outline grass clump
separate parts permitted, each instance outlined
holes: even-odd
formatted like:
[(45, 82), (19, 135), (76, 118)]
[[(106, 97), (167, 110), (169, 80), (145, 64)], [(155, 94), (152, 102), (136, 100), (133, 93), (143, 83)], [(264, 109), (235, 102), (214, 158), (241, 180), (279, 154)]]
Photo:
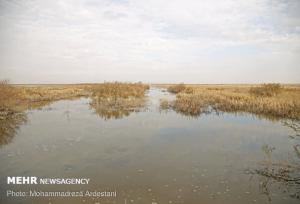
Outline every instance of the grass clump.
[(160, 102), (160, 110), (167, 110), (172, 106), (168, 100), (166, 99), (161, 99)]
[(144, 106), (146, 101), (145, 96), (146, 90), (148, 90), (150, 86), (140, 83), (126, 83), (115, 82), (111, 83), (107, 83), (96, 85), (91, 87), (92, 97), (92, 101), (90, 104), (91, 106), (99, 116), (105, 119), (112, 119), (110, 118), (118, 119), (129, 115), (130, 113), (139, 111)]
[(114, 83), (109, 82), (92, 86), (91, 89), (92, 95), (99, 98), (114, 98), (112, 99), (121, 98), (127, 98), (132, 97), (136, 98), (145, 96), (144, 95), (146, 90), (149, 89), (149, 86), (141, 83), (128, 83), (112, 82)]
[(181, 93), (176, 96), (176, 99), (173, 104), (173, 108), (175, 111), (185, 115), (192, 116), (197, 116), (201, 114), (202, 113), (207, 112), (209, 103), (208, 102), (205, 98), (201, 98), (201, 95), (195, 94), (191, 94)]
[(167, 91), (171, 93), (175, 93), (176, 94), (181, 92), (185, 90), (186, 86), (182, 83), (180, 84), (172, 85), (167, 88)]

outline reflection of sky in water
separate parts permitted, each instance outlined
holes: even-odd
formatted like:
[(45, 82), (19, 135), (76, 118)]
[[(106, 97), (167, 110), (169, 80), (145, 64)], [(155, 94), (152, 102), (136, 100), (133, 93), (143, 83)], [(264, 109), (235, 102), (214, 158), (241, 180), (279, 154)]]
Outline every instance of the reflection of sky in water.
[[(266, 120), (261, 120), (249, 115), (217, 114), (202, 115), (198, 118), (186, 117), (172, 111), (166, 112), (159, 112), (159, 98), (174, 97), (155, 89), (151, 89), (149, 95), (149, 106), (146, 110), (137, 113), (133, 112), (127, 117), (115, 120), (105, 120), (95, 114), (89, 106), (90, 99), (83, 99), (71, 101), (59, 101), (41, 110), (30, 111), (27, 124), (22, 126), (12, 142), (0, 148), (0, 180), (5, 181), (7, 175), (16, 175), (50, 177), (87, 177), (91, 179), (90, 189), (109, 188), (117, 189), (121, 195), (117, 198), (120, 202), (127, 198), (131, 198), (136, 201), (141, 198), (140, 203), (152, 203), (154, 198), (159, 203), (177, 202), (196, 203), (200, 201), (206, 203), (253, 203), (254, 198), (258, 203), (269, 203), (265, 196), (260, 193), (258, 188), (260, 180), (255, 179), (249, 180), (249, 175), (244, 174), (245, 169), (251, 167), (260, 167), (260, 163), (267, 158), (262, 148), (267, 145), (275, 148), (272, 152), (272, 158), (276, 161), (286, 161), (298, 159), (293, 148), (297, 141), (287, 136), (294, 133), (279, 122), (273, 122)], [(287, 193), (283, 194), (276, 185), (270, 189), (278, 195), (272, 197), (272, 203), (297, 203), (297, 200), (290, 198)], [(42, 186), (42, 190), (65, 190), (64, 186)], [(8, 188), (2, 182), (0, 186), (1, 190)], [(82, 203), (81, 199), (75, 200), (71, 203)], [(71, 189), (80, 188), (72, 185)], [(21, 186), (21, 190), (29, 187)]]

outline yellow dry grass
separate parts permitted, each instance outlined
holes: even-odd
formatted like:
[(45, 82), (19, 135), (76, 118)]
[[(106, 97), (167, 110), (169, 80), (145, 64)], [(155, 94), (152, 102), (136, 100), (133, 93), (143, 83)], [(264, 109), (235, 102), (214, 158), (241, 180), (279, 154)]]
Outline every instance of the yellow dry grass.
[(8, 109), (11, 111), (22, 111), (31, 108), (40, 107), (50, 103), (54, 101), (65, 99), (69, 99), (79, 97), (87, 96), (90, 94), (87, 90), (87, 85), (42, 85), (26, 86), (22, 86), (18, 85), (18, 86), (9, 85), (7, 81), (2, 81), (0, 84), (0, 110)]
[(116, 82), (112, 83), (106, 83), (90, 87), (92, 94), (92, 101), (90, 104), (97, 114), (101, 117), (105, 119), (109, 119), (113, 118), (116, 119), (121, 118), (128, 115), (133, 112), (139, 111), (145, 104), (146, 100), (145, 99), (145, 93), (149, 88), (149, 86), (141, 83), (123, 83)]
[(139, 107), (145, 102), (144, 98), (146, 90), (149, 89), (149, 86), (141, 83), (122, 83), (118, 82), (97, 84), (85, 84), (63, 85), (11, 85), (6, 81), (0, 81), (0, 118), (6, 118), (6, 115), (23, 111), (32, 108), (38, 108), (56, 101), (64, 99), (71, 99), (81, 97), (91, 97), (92, 99), (91, 106), (96, 109), (96, 111), (99, 115), (103, 115), (107, 118), (114, 114), (117, 117), (135, 110), (135, 107)]
[(0, 109), (2, 110), (6, 109), (15, 110), (23, 110), (29, 108), (40, 106), (56, 101), (66, 99), (71, 99), (81, 97), (89, 97), (102, 99), (115, 100), (119, 98), (133, 98), (144, 97), (145, 91), (150, 87), (141, 83), (118, 83), (120, 82), (97, 84), (85, 84), (63, 85), (11, 85), (6, 81), (0, 81)]
[(119, 82), (99, 84), (85, 84), (63, 85), (11, 85), (6, 81), (0, 81), (0, 145), (8, 143), (16, 132), (20, 125), (26, 121), (26, 115), (25, 110), (35, 108), (39, 108), (55, 101), (66, 99), (72, 99), (82, 97), (91, 97), (92, 101), (90, 105), (98, 115), (106, 119), (115, 118), (120, 118), (126, 116), (142, 107), (145, 103), (145, 98), (144, 100), (145, 93), (149, 86), (141, 83), (119, 83)]
[(186, 88), (186, 86), (182, 83), (180, 84), (172, 85), (168, 87), (167, 86), (167, 91), (172, 92), (170, 93), (175, 93), (176, 94), (185, 90)]
[[(219, 85), (218, 86), (200, 85), (193, 85), (178, 93), (175, 100), (172, 105), (173, 109), (184, 114), (196, 116), (206, 111), (211, 108), (217, 111), (232, 112), (244, 112), (251, 113), (275, 119), (278, 118), (285, 118), (289, 119), (300, 120), (300, 86), (283, 86), (271, 85), (249, 86)], [(270, 87), (273, 90), (269, 90)], [(184, 91), (188, 89), (188, 92)], [(260, 90), (257, 93), (256, 90)]]
[(145, 91), (150, 88), (148, 87), (150, 86), (140, 83), (126, 83), (115, 82), (111, 83), (105, 83), (91, 86), (90, 89), (91, 92), (94, 97), (103, 98), (127, 98), (132, 97), (136, 98), (140, 97), (144, 97)]

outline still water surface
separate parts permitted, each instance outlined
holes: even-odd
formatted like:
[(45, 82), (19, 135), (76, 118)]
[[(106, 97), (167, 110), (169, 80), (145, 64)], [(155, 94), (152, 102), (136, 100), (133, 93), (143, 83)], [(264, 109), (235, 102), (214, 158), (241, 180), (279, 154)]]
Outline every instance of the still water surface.
[[(257, 170), (272, 171), (279, 165), (299, 165), (299, 158), (297, 154), (299, 141), (291, 128), (284, 126), (281, 121), (274, 122), (258, 118), (248, 114), (238, 115), (225, 113), (220, 115), (212, 113), (195, 118), (187, 117), (172, 111), (159, 111), (159, 100), (163, 98), (173, 98), (168, 93), (156, 88), (150, 88), (148, 95), (148, 106), (140, 112), (134, 112), (120, 119), (106, 119), (100, 116), (89, 106), (90, 99), (65, 100), (56, 102), (39, 110), (28, 111), (26, 124), (22, 124), (9, 143), (0, 146), (0, 188), (1, 192), (0, 203), (133, 203), (152, 204), (185, 203), (189, 204), (208, 203), (275, 203), (299, 203), (299, 184), (291, 184), (259, 174)], [(117, 198), (67, 198), (44, 198), (40, 197), (10, 198), (4, 196), (7, 189), (27, 191), (31, 189), (46, 191), (88, 190), (95, 191), (117, 191)], [(35, 176), (45, 178), (90, 178), (90, 183), (86, 185), (6, 185), (6, 176)], [(292, 176), (299, 177), (299, 171), (294, 171)]]

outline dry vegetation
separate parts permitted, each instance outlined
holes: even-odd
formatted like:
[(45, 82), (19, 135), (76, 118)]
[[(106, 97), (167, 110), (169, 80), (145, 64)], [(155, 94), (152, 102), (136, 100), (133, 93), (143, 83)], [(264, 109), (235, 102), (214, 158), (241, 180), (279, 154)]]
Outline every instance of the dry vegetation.
[(27, 110), (25, 109), (40, 107), (42, 106), (58, 100), (76, 98), (90, 95), (87, 89), (88, 85), (50, 85), (28, 86), (14, 86), (9, 84), (8, 81), (0, 81), (0, 111), (13, 111), (17, 112)]
[(121, 118), (125, 116), (128, 116), (131, 112), (135, 112), (140, 110), (145, 104), (145, 93), (150, 87), (141, 83), (120, 83), (116, 82), (114, 83), (106, 83), (94, 86), (91, 87), (92, 96), (92, 100), (91, 105), (99, 116), (105, 119), (117, 118)]
[(113, 118), (120, 118), (129, 114), (134, 111), (135, 111), (145, 103), (145, 97), (144, 99), (145, 91), (150, 87), (141, 83), (120, 83), (88, 84), (62, 85), (35, 85), (31, 86), (27, 85), (22, 86), (20, 85), (11, 85), (6, 81), (0, 81), (0, 144), (8, 143), (16, 132), (20, 125), (26, 121), (26, 115), (25, 111), (29, 109), (38, 108), (49, 104), (55, 101), (66, 99), (72, 99), (82, 97), (92, 97), (91, 107), (94, 108), (97, 114), (106, 119)]
[(93, 84), (57, 85), (49, 85), (23, 86), (19, 85), (15, 86), (9, 84), (8, 81), (0, 81), (0, 112), (14, 112), (23, 111), (27, 109), (32, 108), (40, 107), (55, 101), (66, 99), (70, 99), (82, 97), (87, 97), (98, 98), (96, 100), (105, 99), (109, 101), (116, 101), (121, 98), (124, 99), (140, 98), (144, 96), (145, 91), (150, 87), (141, 83), (122, 83), (114, 82), (116, 83)]
[(97, 84), (86, 84), (64, 85), (39, 85), (31, 86), (27, 85), (23, 86), (19, 85), (11, 85), (6, 81), (0, 81), (0, 119), (5, 120), (7, 115), (11, 115), (32, 108), (37, 108), (48, 104), (55, 101), (66, 99), (72, 99), (82, 97), (91, 97), (94, 105), (96, 103), (101, 106), (119, 108), (130, 107), (130, 109), (136, 105), (137, 99), (144, 99), (145, 92), (150, 86), (140, 83), (118, 83), (120, 82)]
[(283, 88), (280, 84), (276, 84), (277, 83), (273, 84), (264, 84), (260, 86), (255, 87), (251, 87), (250, 89), (250, 93), (256, 96), (269, 97), (278, 95), (283, 89)]
[(8, 81), (0, 81), (0, 145), (9, 143), (10, 142), (20, 126), (27, 121), (27, 115), (25, 111), (28, 109), (39, 108), (52, 102), (63, 99), (67, 99), (84, 96), (87, 96), (88, 94), (86, 86), (80, 85), (51, 85), (43, 86), (45, 85), (35, 86), (14, 86), (9, 84)]
[(126, 83), (115, 82), (111, 83), (105, 83), (91, 86), (90, 89), (93, 95), (94, 96), (100, 98), (109, 98), (113, 99), (118, 98), (128, 98), (132, 97), (136, 98), (140, 97), (144, 97), (145, 91), (149, 89), (149, 86), (141, 83)]
[[(196, 86), (196, 85), (186, 87), (177, 93), (175, 102), (169, 102), (170, 106), (176, 111), (187, 115), (196, 116), (211, 109), (216, 111), (233, 112), (244, 112), (251, 113), (266, 117), (273, 119), (280, 118), (284, 118), (296, 120), (300, 120), (300, 87), (296, 86), (282, 86), (278, 84), (265, 84), (258, 86), (239, 86), (221, 85), (217, 86), (201, 85)], [(166, 106), (166, 102), (164, 102), (163, 106)]]
[(174, 93), (176, 94), (185, 90), (186, 86), (183, 84), (177, 84), (175, 85), (169, 86), (167, 89), (169, 92)]

